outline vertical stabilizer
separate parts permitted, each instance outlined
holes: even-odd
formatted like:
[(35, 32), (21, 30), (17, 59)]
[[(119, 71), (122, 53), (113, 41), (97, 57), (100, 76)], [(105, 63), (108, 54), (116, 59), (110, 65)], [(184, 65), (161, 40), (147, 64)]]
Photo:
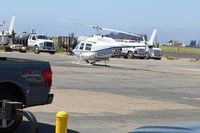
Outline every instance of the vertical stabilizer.
[(152, 44), (154, 43), (157, 31), (155, 28), (152, 33), (151, 37), (149, 41), (149, 44), (153, 45)]
[(15, 16), (12, 16), (9, 29), (9, 34), (11, 35), (14, 29), (14, 26)]

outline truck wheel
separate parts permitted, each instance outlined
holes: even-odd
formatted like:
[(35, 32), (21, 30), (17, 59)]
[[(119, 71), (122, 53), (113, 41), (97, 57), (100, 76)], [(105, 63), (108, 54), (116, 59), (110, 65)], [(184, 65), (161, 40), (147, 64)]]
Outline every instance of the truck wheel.
[(13, 50), (8, 46), (5, 47), (5, 52), (11, 52)]
[(55, 51), (51, 51), (51, 52), (48, 53), (50, 54), (55, 54)]
[[(4, 115), (3, 115), (5, 111), (4, 109), (4, 105), (1, 105), (0, 108), (0, 132), (2, 133), (6, 133), (10, 132), (18, 127), (21, 122), (22, 121), (13, 121), (15, 120), (10, 121), (6, 120)], [(1, 92), (0, 96), (0, 100), (4, 100), (5, 99), (9, 101), (19, 101), (18, 98), (13, 95), (9, 93), (3, 93)]]
[(18, 51), (21, 53), (26, 53), (26, 49), (27, 48), (23, 47)]
[(19, 50), (20, 53), (26, 53), (26, 50)]
[(145, 57), (139, 57), (139, 59), (145, 59)]
[(34, 47), (34, 52), (35, 54), (39, 54), (40, 52), (39, 47), (37, 46)]
[(161, 58), (155, 58), (155, 60), (161, 60)]
[(127, 59), (132, 59), (133, 57), (133, 52), (131, 52), (129, 51), (126, 56)]
[(67, 55), (72, 55), (73, 51), (72, 53), (72, 48), (68, 48), (66, 51)]

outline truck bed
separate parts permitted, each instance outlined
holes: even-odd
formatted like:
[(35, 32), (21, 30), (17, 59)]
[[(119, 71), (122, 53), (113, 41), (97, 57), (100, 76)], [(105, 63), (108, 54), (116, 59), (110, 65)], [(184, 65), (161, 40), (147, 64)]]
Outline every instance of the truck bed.
[[(14, 92), (20, 92), (22, 93), (17, 97), (21, 98), (19, 96), (23, 96), (24, 101), (23, 102), (26, 107), (39, 105), (48, 104), (52, 102), (53, 96), (52, 94), (49, 94), (51, 87), (50, 83), (52, 79), (52, 74), (50, 65), (48, 62), (32, 60), (15, 58), (0, 57), (0, 91), (5, 92), (3, 91), (8, 91), (8, 90), (14, 94), (16, 93)], [(49, 76), (50, 73), (51, 77), (46, 79), (47, 78), (44, 76)], [(49, 83), (50, 84), (46, 84), (46, 83), (48, 79)], [(48, 73), (48, 75), (44, 75), (44, 73)], [(5, 86), (8, 86), (7, 89), (5, 89)], [(8, 87), (12, 85), (14, 87)]]

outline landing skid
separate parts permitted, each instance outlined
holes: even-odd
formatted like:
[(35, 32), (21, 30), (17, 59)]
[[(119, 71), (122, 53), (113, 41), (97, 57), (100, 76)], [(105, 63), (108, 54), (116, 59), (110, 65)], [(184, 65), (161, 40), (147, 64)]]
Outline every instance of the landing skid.
[(75, 64), (84, 65), (94, 65), (86, 62), (80, 61), (76, 62), (74, 61), (71, 63)]
[(110, 67), (110, 65), (97, 64), (93, 64), (93, 66), (99, 66)]
[(90, 62), (89, 60), (85, 60), (83, 61), (80, 57), (78, 61), (74, 61), (71, 63), (83, 65), (87, 65), (100, 66), (104, 66), (109, 67), (111, 66), (107, 65), (107, 60), (103, 60), (105, 64), (106, 65), (96, 64), (96, 62), (100, 62), (101, 60), (94, 61)]
[(96, 62), (100, 62), (102, 60), (99, 60), (91, 62), (87, 61), (87, 63), (89, 63), (95, 66), (108, 66), (106, 61), (108, 60), (103, 60), (105, 64), (105, 65), (96, 64)]

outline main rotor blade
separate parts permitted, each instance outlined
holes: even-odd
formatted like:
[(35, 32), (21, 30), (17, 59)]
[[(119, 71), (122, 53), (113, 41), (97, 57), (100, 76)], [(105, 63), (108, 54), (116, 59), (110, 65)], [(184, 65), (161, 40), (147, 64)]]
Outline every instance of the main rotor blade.
[(122, 31), (118, 30), (111, 29), (107, 28), (102, 28), (102, 30), (105, 30), (114, 32), (121, 33), (133, 36), (140, 37), (142, 36), (140, 35), (135, 34)]
[(85, 24), (77, 22), (66, 20), (59, 20), (59, 22), (71, 23), (76, 24), (77, 24), (89, 27), (101, 30), (103, 29), (98, 26), (95, 26), (87, 24)]
[(60, 22), (71, 23), (82, 25), (86, 26), (99, 30), (103, 30), (110, 31), (114, 32), (121, 33), (129, 35), (138, 37), (142, 37), (142, 35), (139, 35), (135, 34), (122, 31), (108, 28), (104, 28), (97, 26), (90, 25), (88, 24), (84, 24), (72, 21), (64, 20), (59, 20)]

